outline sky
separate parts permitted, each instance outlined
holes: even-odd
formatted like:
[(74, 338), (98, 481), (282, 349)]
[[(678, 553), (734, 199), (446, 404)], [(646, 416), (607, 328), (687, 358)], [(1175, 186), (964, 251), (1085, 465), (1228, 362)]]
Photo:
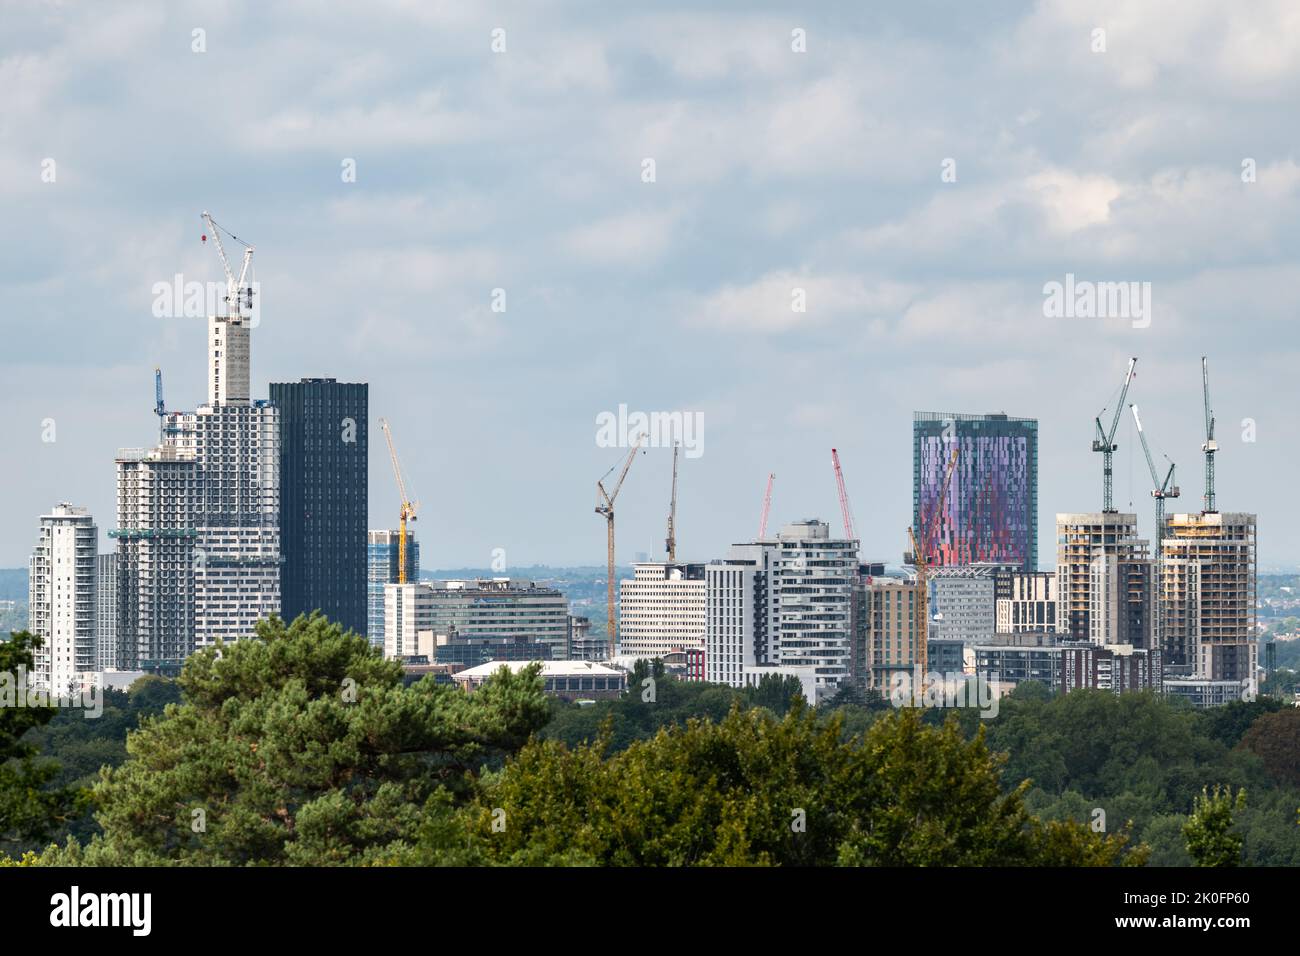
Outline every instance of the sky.
[[(154, 443), (153, 368), (163, 368), (168, 407), (192, 408), (205, 399), (203, 319), (154, 316), (155, 283), (220, 277), (201, 211), (252, 244), (263, 305), (252, 343), (254, 396), (266, 397), (269, 383), (316, 375), (370, 383), (370, 527), (396, 524), (398, 497), (376, 417), (388, 418), (414, 498), (424, 567), (601, 564), (606, 542), (594, 484), (627, 453), (597, 441), (599, 416), (619, 410), (684, 413), (701, 423), (699, 453), (679, 465), (678, 558), (705, 561), (756, 535), (767, 474), (775, 473), (771, 525), (817, 516), (841, 526), (829, 449), (838, 447), (865, 557), (899, 561), (911, 518), (912, 411), (1001, 412), (1040, 420), (1039, 529), (1041, 563), (1053, 562), (1055, 513), (1101, 508), (1101, 456), (1091, 453), (1095, 415), (1114, 406), (1130, 355), (1139, 359), (1132, 391), (1158, 462), (1175, 460), (1183, 495), (1172, 510), (1198, 511), (1203, 484), (1200, 356), (1208, 355), (1217, 425), (1219, 509), (1258, 513), (1260, 568), (1300, 565), (1300, 526), (1291, 491), (1300, 452), (1297, 304), (1300, 240), (1300, 6), (1290, 0), (1060, 3), (567, 3), (15, 3), (0, 3), (0, 450), (0, 566), (25, 566), (41, 515), (61, 500), (90, 508), (104, 536), (115, 524), (115, 450)], [(663, 553), (672, 452), (657, 446), (636, 457), (616, 504), (619, 559)], [(1048, 314), (1044, 287), (1067, 277), (1150, 289), (1146, 317)], [(1151, 483), (1127, 414), (1116, 431), (1115, 501), (1152, 533)]]

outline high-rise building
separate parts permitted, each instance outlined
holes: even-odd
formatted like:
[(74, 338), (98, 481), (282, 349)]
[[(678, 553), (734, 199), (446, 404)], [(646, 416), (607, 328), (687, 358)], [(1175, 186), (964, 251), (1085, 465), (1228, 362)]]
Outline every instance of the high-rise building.
[(1057, 514), (1057, 564), (1058, 628), (1074, 640), (1106, 645), (1126, 645), (1146, 649), (1152, 648), (1154, 639), (1152, 562), (1147, 540), (1137, 538), (1137, 518), (1132, 513), (1100, 512)]
[(117, 665), (116, 631), (118, 586), (117, 581), (117, 555), (112, 553), (98, 555), (96, 565), (96, 642), (97, 670), (115, 669)]
[(122, 448), (117, 454), (117, 528), (108, 533), (117, 542), (117, 668), (174, 673), (194, 649), (194, 569), (196, 540), (195, 513), (197, 502), (196, 468), (191, 438), (184, 437), (178, 428), (163, 444), (151, 450)]
[(914, 581), (877, 577), (865, 586), (866, 656), (866, 689), (879, 694), (888, 694), (893, 673), (901, 672), (911, 674), (916, 665), (921, 632), (919, 585)]
[(340, 383), (331, 378), (305, 378), (295, 383), (271, 383), (270, 397), (280, 416), (280, 548), (284, 559), (280, 567), (281, 615), (287, 620), (317, 610), (345, 628), (364, 635), (367, 628), (367, 563), (368, 385)]
[(798, 676), (811, 691), (812, 704), (833, 696), (850, 677), (855, 633), (852, 594), (858, 580), (857, 540), (831, 539), (829, 525), (814, 519), (786, 525), (774, 539), (732, 546), (726, 559), (706, 565), (706, 607), (705, 664), (706, 680), (741, 687), (755, 684), (765, 672)]
[(1253, 681), (1258, 661), (1255, 637), (1257, 609), (1256, 518), (1254, 514), (1209, 512), (1168, 516), (1164, 541), (1161, 596), (1163, 601), (1166, 659), (1172, 664), (1191, 665), (1195, 677), (1206, 680)]
[(197, 532), (194, 567), (194, 622), (195, 646), (201, 648), (222, 640), (228, 642), (253, 635), (256, 621), (280, 612), (279, 477), (279, 432), (277, 410), (267, 401), (238, 404), (201, 405), (189, 421), (195, 436), (196, 492), (195, 528)]
[[(161, 418), (161, 444), (153, 450), (123, 450), (118, 456), (118, 538), (118, 667), (174, 672), (195, 648), (253, 635), (257, 620), (280, 612), (279, 473), (279, 429), (276, 409), (267, 401), (250, 399), (250, 330), (257, 320), (236, 310), (236, 315), (209, 317), (206, 337), (208, 401), (192, 412), (168, 412)], [(251, 292), (240, 290), (239, 302), (251, 301)]]
[(1001, 414), (978, 415), (947, 413), (915, 412), (913, 430), (913, 528), (921, 529), (923, 516), (934, 516), (953, 448), (959, 452), (942, 509), (934, 518), (933, 565), (948, 566), (987, 562), (1035, 570), (1037, 565), (1038, 422), (1034, 419), (1016, 418)]
[[(378, 648), (385, 648), (385, 586), (399, 582), (399, 548), (400, 532), (396, 530), (369, 530), (367, 537), (367, 618), (366, 633), (371, 645)], [(408, 584), (419, 581), (419, 544), (413, 532), (408, 529), (406, 553), (406, 577)]]
[(704, 564), (674, 564), (649, 562), (635, 564), (633, 578), (619, 581), (618, 655), (661, 659), (672, 650), (704, 649), (706, 614), (706, 588)]
[(34, 653), (34, 668), (30, 684), (58, 695), (70, 694), (79, 687), (81, 675), (97, 669), (96, 636), (96, 569), (98, 530), (88, 511), (65, 502), (54, 507), (50, 513), (41, 516), (38, 541), (29, 561), (29, 630), (44, 640)]
[(561, 659), (566, 655), (569, 638), (568, 601), (560, 591), (527, 581), (502, 579), (452, 580), (385, 585), (385, 657), (392, 658), (428, 657), (431, 663), (459, 663), (473, 665), (492, 659)]

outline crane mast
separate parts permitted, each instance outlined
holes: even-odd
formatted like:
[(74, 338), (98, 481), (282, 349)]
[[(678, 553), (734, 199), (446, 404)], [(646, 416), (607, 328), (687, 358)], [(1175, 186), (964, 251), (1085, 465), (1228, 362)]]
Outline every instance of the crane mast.
[(391, 430), (386, 420), (380, 417), (379, 422), (384, 433), (398, 489), (401, 504), (399, 525), (398, 584), (407, 584), (407, 521), (415, 521), (419, 503), (410, 502), (391, 435)]
[(1217, 513), (1215, 489), (1215, 465), (1214, 456), (1217, 449), (1217, 442), (1214, 435), (1215, 429), (1215, 419), (1211, 406), (1208, 379), (1208, 365), (1207, 358), (1202, 356), (1203, 393), (1205, 420), (1206, 440), (1202, 447), (1205, 457), (1205, 489), (1203, 503), (1203, 513)]
[(1163, 551), (1162, 542), (1164, 534), (1167, 498), (1178, 498), (1181, 491), (1175, 483), (1175, 465), (1172, 461), (1162, 482), (1151, 453), (1136, 404), (1130, 405), (1153, 483), (1151, 494), (1156, 503), (1156, 534), (1154, 544), (1154, 575), (1155, 579), (1153, 604), (1154, 630), (1157, 646), (1164, 649), (1164, 631), (1162, 594), (1163, 582)]
[(762, 508), (758, 533), (757, 540), (761, 541), (765, 538), (767, 529), (771, 505), (772, 488), (775, 476), (774, 473), (770, 473), (768, 477)]
[(677, 501), (678, 456), (679, 446), (675, 444), (673, 450), (672, 490), (667, 528), (666, 547), (667, 559), (669, 563), (676, 563), (676, 542), (675, 533)]
[(163, 385), (161, 369), (157, 367), (155, 369), (155, 413), (159, 419), (160, 441), (164, 440), (165, 430), (165, 418), (166, 414), (164, 398)]
[(921, 539), (918, 543), (913, 527), (909, 526), (908, 533), (912, 551), (904, 556), (904, 561), (915, 566), (917, 574), (918, 602), (918, 645), (916, 659), (924, 669), (929, 669), (928, 654), (928, 577), (933, 539), (938, 517), (942, 513), (959, 452), (959, 446), (954, 445), (946, 466), (939, 496), (930, 514), (921, 518)]
[(625, 478), (645, 436), (644, 434), (638, 436), (624, 464), (612, 492), (607, 491), (603, 482), (613, 471), (613, 466), (597, 483), (597, 502), (595, 512), (605, 517), (607, 522), (607, 641), (608, 659), (612, 660), (615, 655), (615, 520), (614, 504)]
[(953, 471), (957, 466), (958, 445), (954, 445), (944, 472), (944, 484), (940, 486), (939, 495), (930, 514), (920, 517), (920, 542), (911, 527), (907, 528), (907, 537), (911, 543), (911, 553), (904, 555), (904, 563), (911, 564), (917, 568), (917, 660), (924, 669), (930, 668), (930, 570), (931, 552), (936, 525), (944, 509), (944, 503), (948, 497), (948, 487), (953, 479)]
[(1095, 420), (1097, 437), (1092, 443), (1092, 451), (1103, 453), (1103, 513), (1114, 513), (1113, 500), (1113, 455), (1118, 446), (1114, 440), (1115, 435), (1130, 384), (1133, 377), (1137, 358), (1133, 357), (1130, 361), (1116, 407), (1109, 431), (1104, 431), (1099, 414)]

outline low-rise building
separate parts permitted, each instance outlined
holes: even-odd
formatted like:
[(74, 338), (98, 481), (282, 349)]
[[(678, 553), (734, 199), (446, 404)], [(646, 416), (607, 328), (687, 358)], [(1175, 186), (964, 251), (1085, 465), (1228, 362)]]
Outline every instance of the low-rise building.
[[(627, 688), (627, 674), (624, 670), (589, 661), (545, 661), (540, 664), (545, 694), (567, 700), (598, 699), (618, 699)], [(460, 671), (452, 675), (452, 679), (464, 689), (471, 692), (477, 689), (504, 666), (516, 673), (530, 664), (522, 661), (493, 661)]]

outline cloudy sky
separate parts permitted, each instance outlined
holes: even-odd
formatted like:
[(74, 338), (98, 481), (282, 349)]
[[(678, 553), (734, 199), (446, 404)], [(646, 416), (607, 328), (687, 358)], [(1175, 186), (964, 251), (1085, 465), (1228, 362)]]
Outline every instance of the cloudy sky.
[[(1094, 416), (1115, 397), (1129, 355), (1140, 357), (1133, 392), (1152, 442), (1179, 464), (1182, 510), (1198, 510), (1202, 493), (1200, 355), (1209, 354), (1219, 431), (1219, 508), (1258, 512), (1262, 565), (1300, 564), (1300, 526), (1292, 496), (1300, 450), (1298, 362), (1300, 9), (1292, 0), (1238, 4), (1190, 2), (730, 4), (524, 3), (0, 3), (0, 447), (7, 453), (0, 506), (0, 567), (26, 564), (40, 514), (61, 499), (91, 507), (103, 532), (114, 525), (114, 450), (155, 440), (152, 369), (163, 366), (169, 407), (190, 409), (205, 398), (203, 321), (152, 316), (154, 282), (220, 275), (198, 214), (204, 209), (255, 246), (264, 309), (253, 342), (254, 390), (312, 374), (370, 383), (371, 415), (390, 419), (420, 514), (425, 567), (483, 566), (503, 547), (510, 565), (602, 563), (605, 524), (594, 512), (595, 482), (621, 455), (595, 443), (597, 415), (618, 409), (701, 413), (704, 454), (681, 466), (679, 557), (707, 560), (756, 532), (766, 474), (776, 472), (772, 522), (839, 514), (829, 450), (840, 449), (865, 555), (898, 560), (910, 519), (912, 410), (999, 411), (1041, 419), (1040, 554), (1052, 563), (1055, 513), (1100, 508), (1100, 457), (1090, 452)], [(618, 503), (620, 561), (663, 548), (672, 453), (654, 448), (635, 462)], [(1151, 282), (1151, 320), (1045, 316), (1043, 286), (1070, 273), (1084, 281)], [(1115, 501), (1151, 528), (1150, 481), (1126, 417), (1118, 430)], [(378, 429), (370, 447), (370, 526), (395, 524), (398, 501)], [(506, 311), (492, 311), (493, 289), (506, 290)], [(804, 289), (806, 312), (792, 310), (792, 289)]]

